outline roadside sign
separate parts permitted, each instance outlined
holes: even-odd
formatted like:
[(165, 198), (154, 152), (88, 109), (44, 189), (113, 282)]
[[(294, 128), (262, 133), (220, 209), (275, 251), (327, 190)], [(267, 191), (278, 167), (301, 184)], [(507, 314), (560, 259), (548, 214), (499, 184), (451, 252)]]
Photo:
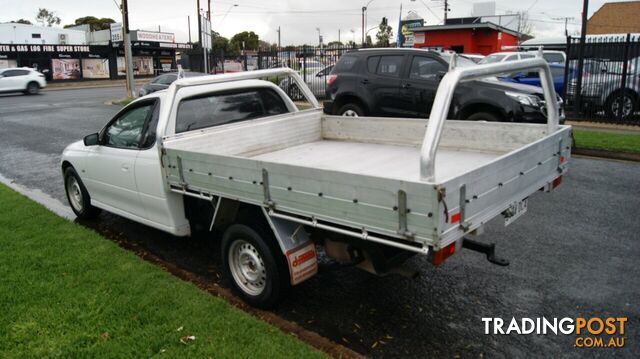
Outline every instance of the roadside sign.
[(111, 25), (110, 23), (111, 41), (114, 42), (120, 42), (124, 40), (122, 23), (112, 23)]

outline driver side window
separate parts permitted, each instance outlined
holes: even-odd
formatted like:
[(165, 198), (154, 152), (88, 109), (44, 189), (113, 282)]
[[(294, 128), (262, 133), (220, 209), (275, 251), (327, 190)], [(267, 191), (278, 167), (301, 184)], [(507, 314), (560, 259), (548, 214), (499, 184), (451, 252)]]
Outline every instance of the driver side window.
[(107, 146), (128, 149), (139, 149), (145, 122), (150, 116), (154, 107), (152, 102), (129, 110), (123, 113), (105, 129), (103, 143)]

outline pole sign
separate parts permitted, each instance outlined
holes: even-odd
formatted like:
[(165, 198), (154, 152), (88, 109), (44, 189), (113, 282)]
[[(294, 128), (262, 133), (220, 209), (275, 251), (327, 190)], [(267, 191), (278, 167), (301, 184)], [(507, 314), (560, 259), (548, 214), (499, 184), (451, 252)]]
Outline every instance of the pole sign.
[(121, 42), (124, 40), (122, 23), (112, 23), (111, 25), (110, 23), (111, 41), (114, 42)]
[(424, 26), (424, 19), (413, 19), (411, 20), (400, 20), (400, 26), (399, 39), (400, 47), (413, 47), (415, 41), (414, 37), (414, 33), (409, 30)]
[(211, 28), (211, 24), (210, 20), (205, 17), (207, 16), (201, 16), (201, 33), (202, 45), (201, 43), (202, 48), (210, 50), (212, 49)]

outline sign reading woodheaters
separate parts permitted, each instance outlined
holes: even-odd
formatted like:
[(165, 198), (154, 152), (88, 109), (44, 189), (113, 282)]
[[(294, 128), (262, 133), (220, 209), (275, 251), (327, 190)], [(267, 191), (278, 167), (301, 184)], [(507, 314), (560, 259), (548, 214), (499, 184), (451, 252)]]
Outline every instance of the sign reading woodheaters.
[(164, 42), (175, 43), (175, 34), (171, 33), (155, 32), (139, 30), (131, 31), (132, 41), (145, 41), (160, 42)]

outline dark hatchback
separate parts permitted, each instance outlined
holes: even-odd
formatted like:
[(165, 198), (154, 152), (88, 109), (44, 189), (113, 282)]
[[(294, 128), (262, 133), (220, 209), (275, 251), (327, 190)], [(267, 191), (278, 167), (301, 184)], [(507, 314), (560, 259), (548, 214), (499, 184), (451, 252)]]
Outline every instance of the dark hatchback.
[[(327, 79), (327, 92), (330, 100), (324, 103), (325, 112), (329, 114), (348, 116), (416, 117), (428, 117), (441, 79), (447, 71), (453, 54), (446, 52), (439, 52), (416, 49), (399, 49), (388, 48), (354, 50), (342, 56)], [(452, 119), (542, 123), (547, 122), (542, 88), (499, 81), (495, 78), (460, 83), (455, 91), (449, 115)], [(458, 56), (457, 66), (477, 66), (473, 61)], [(561, 106), (561, 118), (563, 118), (563, 111)]]

